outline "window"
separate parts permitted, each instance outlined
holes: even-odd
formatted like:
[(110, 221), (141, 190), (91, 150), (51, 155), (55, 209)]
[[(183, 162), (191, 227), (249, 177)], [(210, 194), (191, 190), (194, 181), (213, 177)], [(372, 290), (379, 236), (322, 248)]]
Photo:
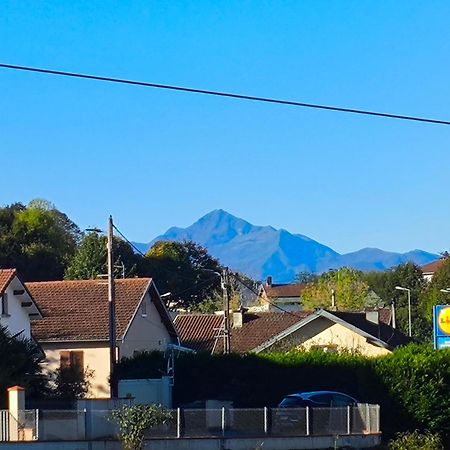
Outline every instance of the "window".
[(347, 406), (355, 404), (355, 403), (354, 399), (346, 395), (340, 394), (333, 394), (333, 406)]
[(325, 406), (329, 406), (331, 404), (332, 400), (332, 395), (330, 394), (318, 394), (310, 397), (310, 401), (311, 400), (314, 402), (322, 404)]
[(148, 316), (147, 315), (147, 307), (146, 300), (145, 297), (141, 304), (141, 315), (144, 317)]
[(2, 305), (2, 315), (4, 316), (8, 316), (8, 297), (7, 293), (4, 293), (2, 297), (1, 303)]
[(62, 370), (67, 369), (76, 369), (83, 373), (84, 369), (84, 356), (83, 351), (60, 351), (60, 367)]

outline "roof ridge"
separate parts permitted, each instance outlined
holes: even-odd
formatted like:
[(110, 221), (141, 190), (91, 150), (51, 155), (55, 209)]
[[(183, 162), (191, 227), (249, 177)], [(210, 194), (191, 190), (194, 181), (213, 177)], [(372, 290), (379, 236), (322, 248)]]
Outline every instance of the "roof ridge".
[[(100, 279), (78, 279), (74, 280), (59, 280), (37, 281), (27, 282), (24, 284), (31, 285), (38, 285), (64, 283), (70, 284), (73, 283), (98, 283), (102, 281), (107, 281)], [(142, 280), (151, 281), (153, 277), (136, 277), (134, 278), (116, 278), (114, 283), (119, 283), (135, 281), (144, 281)]]

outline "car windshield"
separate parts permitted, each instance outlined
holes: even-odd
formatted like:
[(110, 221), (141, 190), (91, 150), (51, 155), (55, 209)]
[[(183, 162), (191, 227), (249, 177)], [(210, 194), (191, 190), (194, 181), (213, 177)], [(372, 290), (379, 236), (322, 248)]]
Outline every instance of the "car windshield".
[(292, 396), (293, 397), (287, 397), (283, 399), (279, 406), (282, 407), (298, 407), (302, 406), (302, 400), (301, 398), (297, 398)]

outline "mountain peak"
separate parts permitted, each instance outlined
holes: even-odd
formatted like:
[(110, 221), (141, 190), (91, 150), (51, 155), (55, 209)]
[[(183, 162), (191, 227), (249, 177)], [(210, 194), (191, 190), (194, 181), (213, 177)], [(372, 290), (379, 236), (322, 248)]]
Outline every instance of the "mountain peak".
[(277, 283), (291, 282), (299, 272), (321, 272), (345, 266), (363, 270), (384, 270), (404, 262), (411, 261), (422, 264), (435, 260), (438, 256), (416, 250), (412, 252), (403, 254), (385, 251), (375, 248), (367, 248), (354, 252), (341, 255), (329, 247), (300, 234), (293, 234), (284, 229), (278, 230), (270, 226), (256, 226), (222, 209), (216, 209), (207, 213), (187, 228), (172, 227), (163, 235), (153, 240), (172, 240), (177, 241), (190, 240), (207, 248), (210, 254), (226, 266), (260, 280), (264, 279), (270, 274)]

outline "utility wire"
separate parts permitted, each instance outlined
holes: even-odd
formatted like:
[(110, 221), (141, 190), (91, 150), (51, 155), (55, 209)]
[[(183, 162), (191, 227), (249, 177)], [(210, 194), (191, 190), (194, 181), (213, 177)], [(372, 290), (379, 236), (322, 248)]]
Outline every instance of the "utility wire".
[(397, 114), (372, 111), (335, 106), (309, 103), (265, 97), (254, 96), (227, 92), (216, 91), (172, 85), (160, 84), (140, 81), (71, 72), (24, 66), (15, 65), (0, 63), (0, 68), (69, 77), (86, 79), (139, 86), (199, 94), (231, 98), (236, 99), (268, 103), (325, 110), (348, 113), (373, 116), (411, 121), (421, 122), (444, 125), (450, 125), (450, 121), (444, 120)]

